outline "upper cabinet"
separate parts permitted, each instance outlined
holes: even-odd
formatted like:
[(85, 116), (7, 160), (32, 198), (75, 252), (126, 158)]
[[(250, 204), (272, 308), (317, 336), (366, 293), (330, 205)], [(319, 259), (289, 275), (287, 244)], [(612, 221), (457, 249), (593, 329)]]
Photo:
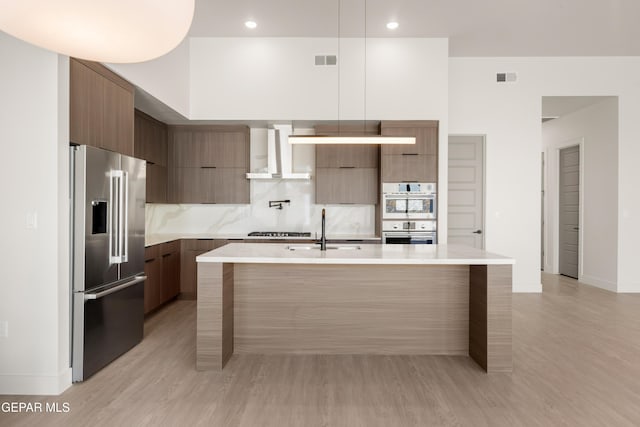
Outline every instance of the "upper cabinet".
[(245, 174), (249, 171), (249, 153), (250, 135), (248, 126), (215, 126), (185, 125), (185, 126), (169, 126), (169, 179), (168, 202), (173, 203), (199, 203), (244, 204), (250, 203), (250, 184)]
[[(377, 204), (379, 196), (379, 146), (371, 144), (317, 144), (316, 149), (316, 204)], [(378, 135), (379, 126), (375, 124), (364, 128), (360, 125), (318, 126), (315, 129), (317, 135), (336, 136), (355, 136)]]
[(70, 59), (70, 141), (77, 144), (94, 146), (132, 156), (134, 155), (134, 89), (132, 85), (99, 63), (80, 60), (74, 58)]
[(168, 180), (167, 157), (168, 146), (167, 144), (168, 132), (166, 124), (159, 121), (138, 110), (135, 110), (134, 156), (147, 161), (146, 192), (146, 199), (147, 203), (167, 203), (167, 184)]
[(381, 176), (382, 182), (438, 182), (438, 121), (381, 121), (381, 132), (383, 136), (416, 137), (416, 144), (383, 145), (381, 151)]
[(174, 167), (202, 167), (221, 168), (226, 167), (249, 168), (249, 128), (245, 126), (206, 126), (188, 125), (186, 126), (171, 126), (171, 134), (170, 155)]

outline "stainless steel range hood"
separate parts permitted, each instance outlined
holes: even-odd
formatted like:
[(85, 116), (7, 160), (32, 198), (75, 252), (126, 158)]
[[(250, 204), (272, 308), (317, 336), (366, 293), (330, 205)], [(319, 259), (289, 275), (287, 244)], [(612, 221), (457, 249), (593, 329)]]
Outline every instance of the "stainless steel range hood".
[(310, 173), (292, 173), (292, 157), (293, 153), (291, 144), (289, 144), (288, 139), (293, 132), (292, 124), (278, 124), (273, 126), (273, 129), (268, 129), (267, 150), (267, 172), (251, 173), (246, 174), (247, 179), (292, 179), (307, 180), (311, 178)]

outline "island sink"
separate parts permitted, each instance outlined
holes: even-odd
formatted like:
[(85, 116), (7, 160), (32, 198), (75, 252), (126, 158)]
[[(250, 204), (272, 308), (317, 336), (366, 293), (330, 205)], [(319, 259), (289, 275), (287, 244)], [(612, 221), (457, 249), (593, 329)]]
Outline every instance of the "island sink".
[[(291, 245), (284, 248), (289, 251), (310, 250), (321, 250), (321, 246), (301, 245)], [(361, 248), (360, 246), (346, 245), (341, 245), (337, 246), (333, 245), (327, 245), (325, 250), (360, 250)]]

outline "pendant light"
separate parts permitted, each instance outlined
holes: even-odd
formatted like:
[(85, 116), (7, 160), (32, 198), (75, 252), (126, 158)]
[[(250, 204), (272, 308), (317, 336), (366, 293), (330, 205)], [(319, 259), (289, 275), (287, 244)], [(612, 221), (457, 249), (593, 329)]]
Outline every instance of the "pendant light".
[(195, 0), (165, 0), (161, 1), (137, 0), (0, 0), (0, 30), (34, 45), (66, 55), (99, 62), (122, 63), (142, 62), (162, 56), (176, 47), (185, 37), (190, 27), (194, 15)]
[[(416, 144), (416, 137), (391, 137), (378, 135), (360, 136), (336, 136), (314, 135), (290, 135), (287, 141), (291, 144)], [(364, 114), (363, 123), (363, 135), (366, 125), (366, 100), (367, 50), (367, 0), (364, 0), (364, 64), (363, 75), (364, 89), (363, 110)], [(338, 70), (340, 69), (340, 57), (339, 53), (340, 39), (340, 23), (341, 1), (338, 0)], [(340, 76), (338, 71), (338, 128), (340, 129)]]

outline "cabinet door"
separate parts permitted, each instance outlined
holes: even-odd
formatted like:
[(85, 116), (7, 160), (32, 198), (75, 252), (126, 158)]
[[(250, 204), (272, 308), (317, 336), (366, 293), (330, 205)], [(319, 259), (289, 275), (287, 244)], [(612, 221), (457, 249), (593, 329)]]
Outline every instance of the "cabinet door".
[(161, 300), (163, 303), (168, 301), (177, 296), (180, 291), (180, 276), (179, 272), (180, 262), (180, 254), (176, 252), (162, 254), (162, 283)]
[(383, 155), (381, 162), (381, 172), (382, 182), (437, 182), (437, 157), (433, 155)]
[(134, 135), (134, 156), (155, 165), (167, 166), (167, 127), (162, 123), (145, 114), (138, 110), (135, 110)]
[(194, 132), (184, 127), (178, 127), (170, 126), (168, 131), (169, 143), (169, 155), (168, 159), (169, 167), (179, 168), (188, 167), (200, 167), (199, 152), (199, 142), (195, 138)]
[(134, 113), (133, 94), (116, 83), (106, 79), (104, 81), (104, 122), (102, 148), (130, 156), (134, 156)]
[(316, 168), (336, 168), (345, 167), (368, 168), (377, 168), (379, 161), (379, 151), (380, 149), (378, 145), (360, 144), (329, 144), (325, 145), (316, 145)]
[(167, 167), (155, 164), (147, 163), (146, 168), (146, 203), (167, 203)]
[(172, 203), (216, 203), (214, 185), (216, 177), (216, 168), (197, 168), (174, 168), (169, 171), (169, 201)]
[(248, 169), (249, 163), (249, 128), (245, 126), (171, 126), (169, 132), (169, 149), (173, 167), (212, 167), (243, 168)]
[(248, 168), (249, 133), (248, 128), (230, 132), (206, 131), (198, 132), (205, 136), (199, 139), (201, 144), (199, 148), (200, 154), (200, 166), (205, 166), (223, 168)]
[(104, 109), (103, 96), (105, 79), (97, 73), (78, 61), (71, 59), (70, 64), (70, 141), (79, 144), (84, 144), (96, 147), (101, 147), (103, 138), (103, 123)]
[(161, 303), (162, 271), (162, 259), (158, 254), (159, 245), (155, 245), (147, 248), (145, 248), (145, 265), (144, 270), (147, 277), (144, 286), (144, 313), (146, 314), (158, 307)]
[(378, 168), (316, 168), (316, 204), (376, 204), (378, 199)]
[(224, 204), (246, 204), (250, 203), (250, 185), (249, 181), (246, 177), (246, 169), (242, 168), (217, 168), (211, 170), (211, 175), (213, 191), (213, 199), (215, 203)]
[(381, 132), (383, 136), (412, 137), (416, 138), (416, 144), (383, 145), (381, 151), (381, 155), (437, 155), (438, 141), (438, 121), (412, 121), (406, 122), (402, 121), (382, 122)]

